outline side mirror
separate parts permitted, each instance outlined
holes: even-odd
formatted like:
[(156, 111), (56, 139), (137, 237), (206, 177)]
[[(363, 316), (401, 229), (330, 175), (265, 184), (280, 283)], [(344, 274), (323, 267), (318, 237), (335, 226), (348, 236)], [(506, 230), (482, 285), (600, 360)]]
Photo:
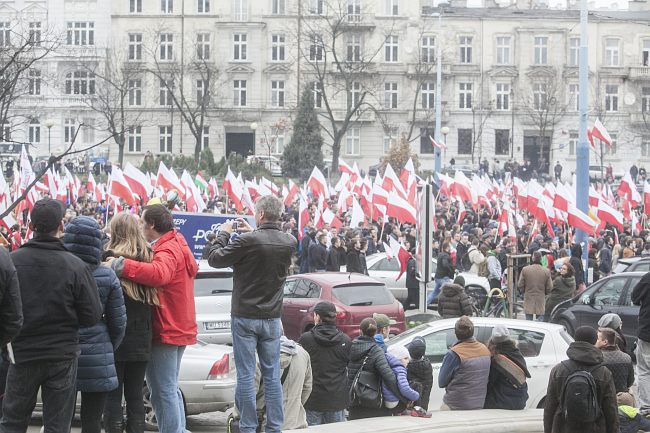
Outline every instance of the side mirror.
[(583, 295), (581, 299), (581, 303), (585, 305), (592, 305), (593, 301), (593, 299), (591, 296), (587, 295)]

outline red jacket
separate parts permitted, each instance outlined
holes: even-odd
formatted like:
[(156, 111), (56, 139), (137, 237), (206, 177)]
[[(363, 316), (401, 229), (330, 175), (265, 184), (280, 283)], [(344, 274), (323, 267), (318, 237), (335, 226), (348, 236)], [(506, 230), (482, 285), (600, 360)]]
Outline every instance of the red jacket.
[(178, 231), (174, 230), (163, 235), (153, 246), (154, 258), (151, 263), (144, 263), (128, 259), (124, 260), (123, 277), (148, 286), (157, 288), (161, 306), (153, 308), (153, 342), (181, 346), (191, 345), (196, 343), (197, 330), (193, 286), (195, 276), (198, 270), (198, 266), (183, 236)]

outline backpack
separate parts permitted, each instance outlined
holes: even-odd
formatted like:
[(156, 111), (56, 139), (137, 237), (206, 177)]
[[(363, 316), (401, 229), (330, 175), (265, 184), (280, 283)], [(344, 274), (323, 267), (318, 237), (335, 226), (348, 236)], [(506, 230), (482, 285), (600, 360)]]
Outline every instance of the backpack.
[(598, 394), (595, 379), (591, 373), (603, 365), (599, 364), (588, 369), (583, 369), (573, 361), (573, 368), (571, 368), (567, 362), (563, 361), (563, 365), (573, 371), (568, 376), (563, 387), (561, 397), (561, 409), (565, 420), (573, 424), (586, 423), (593, 423), (601, 416), (601, 410), (598, 400)]
[(470, 259), (469, 256), (469, 251), (468, 251), (460, 258), (461, 262), (460, 261), (461, 265), (460, 267), (462, 272), (468, 272), (471, 268), (472, 264)]
[(486, 259), (478, 265), (478, 276), (487, 278), (488, 276), (489, 278), (489, 272), (487, 264), (487, 259)]

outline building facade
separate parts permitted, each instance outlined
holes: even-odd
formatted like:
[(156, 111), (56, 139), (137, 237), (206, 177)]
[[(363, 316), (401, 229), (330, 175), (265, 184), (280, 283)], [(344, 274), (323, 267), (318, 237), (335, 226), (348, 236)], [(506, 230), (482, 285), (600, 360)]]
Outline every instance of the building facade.
[[(12, 128), (12, 139), (32, 142), (35, 125), (41, 126), (38, 141), (31, 147), (36, 155), (46, 155), (47, 131), (51, 132), (52, 151), (64, 145), (73, 129), (84, 124), (79, 144), (102, 141), (111, 130), (107, 125), (107, 113), (121, 120), (125, 159), (138, 164), (147, 152), (192, 155), (199, 148), (209, 146), (217, 159), (234, 151), (244, 155), (280, 155), (291, 137), (291, 126), (301, 89), (310, 87), (321, 119), (326, 159), (332, 152), (332, 143), (340, 144), (340, 157), (365, 169), (377, 164), (391, 145), (405, 136), (419, 155), (423, 168), (433, 168), (433, 150), (429, 136), (434, 136), (435, 98), (442, 97), (442, 125), (448, 127), (444, 165), (453, 157), (457, 164), (474, 164), (486, 158), (492, 165), (527, 159), (537, 166), (561, 161), (568, 173), (574, 167), (578, 125), (578, 95), (579, 11), (571, 10), (528, 9), (514, 5), (503, 7), (468, 8), (458, 3), (435, 9), (431, 0), (121, 0), (112, 2), (71, 0), (25, 1), (4, 1), (0, 7), (0, 21), (13, 14), (28, 23), (38, 19), (66, 35), (60, 47), (40, 62), (43, 81), (38, 95), (24, 95), (15, 105), (15, 111), (29, 117), (29, 122)], [(614, 139), (613, 146), (603, 148), (603, 162), (620, 172), (632, 164), (650, 164), (650, 12), (642, 11), (594, 11), (589, 16), (590, 120), (599, 117)], [(119, 148), (112, 138), (92, 151), (105, 154), (115, 162)], [(442, 88), (436, 89), (438, 51), (440, 49)], [(601, 165), (601, 150), (598, 145), (591, 158), (591, 165)], [(112, 78), (114, 89), (106, 83)]]

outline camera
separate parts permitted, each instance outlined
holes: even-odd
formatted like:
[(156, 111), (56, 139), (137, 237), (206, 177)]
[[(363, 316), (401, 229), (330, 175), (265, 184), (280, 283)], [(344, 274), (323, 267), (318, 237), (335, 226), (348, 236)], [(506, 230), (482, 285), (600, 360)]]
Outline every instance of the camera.
[(239, 222), (235, 221), (232, 223), (232, 227), (233, 231), (236, 231), (238, 228), (238, 223)]

